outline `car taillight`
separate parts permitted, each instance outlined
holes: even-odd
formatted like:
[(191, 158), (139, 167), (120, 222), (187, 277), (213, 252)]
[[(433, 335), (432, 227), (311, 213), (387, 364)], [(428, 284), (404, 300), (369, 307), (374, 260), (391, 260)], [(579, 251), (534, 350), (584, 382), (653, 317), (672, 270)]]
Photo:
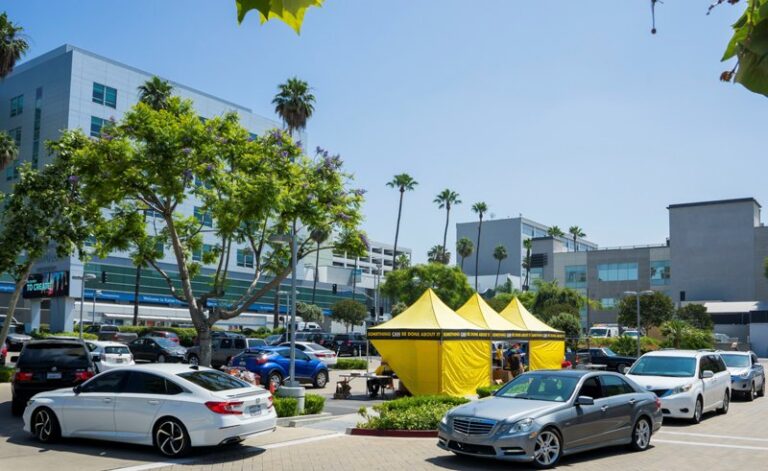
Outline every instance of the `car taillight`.
[(244, 412), (240, 409), (243, 403), (242, 401), (231, 401), (221, 402), (209, 401), (204, 404), (213, 412), (218, 414), (227, 415), (240, 415)]
[(267, 359), (268, 360), (266, 356), (260, 356), (256, 358), (256, 363), (259, 364), (263, 364), (267, 363)]
[(655, 405), (657, 410), (661, 409), (661, 401), (659, 397), (656, 397), (655, 400)]
[(15, 375), (14, 380), (18, 382), (27, 381), (31, 381), (33, 378), (33, 372), (17, 371)]
[(351, 340), (347, 340), (345, 343), (347, 344), (345, 345), (350, 345), (352, 344)]
[(93, 370), (89, 368), (90, 369), (84, 370), (77, 370), (75, 373), (75, 380), (78, 381), (85, 381), (93, 377), (95, 375), (94, 374)]
[(266, 408), (271, 409), (273, 406), (273, 398), (272, 394), (269, 394), (268, 399), (268, 407)]
[(172, 341), (178, 344), (179, 342), (179, 338), (171, 338)]

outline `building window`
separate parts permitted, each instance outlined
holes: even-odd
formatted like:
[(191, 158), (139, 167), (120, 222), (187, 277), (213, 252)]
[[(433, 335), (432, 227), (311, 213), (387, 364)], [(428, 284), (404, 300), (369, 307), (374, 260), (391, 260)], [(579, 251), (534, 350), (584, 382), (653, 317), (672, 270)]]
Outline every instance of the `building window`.
[(638, 279), (638, 263), (618, 263), (616, 264), (602, 264), (597, 266), (598, 270), (598, 280), (606, 282), (611, 281), (633, 281)]
[(42, 103), (42, 87), (38, 87), (36, 90), (35, 103), (33, 136), (32, 159), (32, 165), (34, 168), (38, 168), (39, 158), (40, 141), (41, 119), (42, 111), (41, 107)]
[(92, 101), (99, 104), (114, 108), (116, 108), (117, 94), (117, 90), (113, 88), (94, 82), (93, 87), (92, 97)]
[(533, 237), (535, 232), (533, 226), (523, 223), (522, 226), (522, 231), (523, 235), (525, 235), (529, 237)]
[(613, 309), (616, 305), (616, 299), (614, 298), (601, 298), (600, 302), (602, 310), (609, 310)]
[(650, 266), (650, 271), (651, 275), (650, 277), (651, 285), (657, 286), (668, 285), (670, 284), (671, 270), (669, 260), (665, 260), (661, 261), (651, 261)]
[(565, 266), (565, 287), (572, 288), (576, 289), (581, 288), (586, 288), (587, 282), (587, 269), (586, 265), (578, 265), (574, 266)]
[(13, 117), (22, 114), (24, 105), (24, 95), (20, 95), (15, 97), (10, 100), (10, 116)]
[(211, 227), (213, 226), (211, 213), (205, 212), (202, 208), (198, 207), (194, 207), (194, 217), (205, 227)]
[(213, 246), (209, 244), (203, 244), (202, 248), (197, 250), (193, 251), (193, 261), (200, 262), (202, 262), (205, 254), (209, 253), (213, 250)]
[(106, 124), (107, 120), (98, 117), (92, 116), (91, 119), (90, 133), (91, 137), (100, 137), (102, 128)]
[[(19, 178), (19, 160), (18, 156), (14, 161), (6, 166), (6, 180), (8, 181)], [(13, 138), (17, 148), (20, 154), (21, 146), (21, 127), (17, 127), (9, 131), (9, 135)]]
[(254, 256), (253, 252), (249, 249), (237, 249), (237, 266), (241, 267), (252, 268), (254, 267)]

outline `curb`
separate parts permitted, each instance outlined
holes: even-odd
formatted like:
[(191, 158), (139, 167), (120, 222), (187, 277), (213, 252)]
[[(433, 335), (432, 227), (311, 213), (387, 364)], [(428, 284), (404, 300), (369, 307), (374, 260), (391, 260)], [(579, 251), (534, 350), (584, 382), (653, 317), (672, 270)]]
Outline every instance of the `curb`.
[(324, 413), (310, 415), (296, 416), (277, 418), (277, 426), (288, 427), (292, 427), (294, 428), (312, 424), (326, 420), (332, 416), (332, 414), (327, 412), (322, 412)]
[(381, 430), (354, 428), (348, 428), (346, 433), (350, 435), (365, 436), (388, 437), (409, 438), (435, 438), (439, 435), (437, 430)]

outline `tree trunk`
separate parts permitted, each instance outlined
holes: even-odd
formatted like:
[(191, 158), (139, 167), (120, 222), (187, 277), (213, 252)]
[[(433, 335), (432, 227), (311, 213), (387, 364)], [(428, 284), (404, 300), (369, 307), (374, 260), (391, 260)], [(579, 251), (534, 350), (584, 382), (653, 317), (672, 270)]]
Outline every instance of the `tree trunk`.
[(4, 345), (10, 328), (17, 304), (23, 289), (28, 279), (28, 277), (31, 271), (32, 263), (30, 262), (25, 268), (20, 279), (16, 281), (14, 291), (9, 301), (5, 321), (0, 332), (0, 345)]
[(141, 273), (142, 265), (138, 265), (136, 268), (135, 284), (134, 289), (134, 295), (133, 318), (133, 326), (138, 326), (139, 302), (140, 283), (141, 277)]
[(464, 270), (464, 262), (465, 258), (463, 255), (461, 258), (461, 262), (460, 266), (462, 271)]
[(400, 196), (398, 214), (396, 228), (396, 232), (393, 250), (393, 270), (397, 270), (397, 247), (399, 235), (399, 230), (401, 218), (402, 208), (404, 194), (404, 190), (402, 187), (400, 190)]
[(475, 291), (478, 292), (478, 278), (480, 245), (481, 230), (482, 224), (482, 214), (479, 219), (478, 232), (476, 247), (475, 276)]
[(197, 337), (200, 348), (199, 352), (200, 352), (199, 364), (202, 365), (210, 366), (211, 357), (212, 353), (211, 344), (211, 333), (210, 329), (206, 324), (205, 328), (197, 329)]
[(574, 250), (574, 252), (577, 252), (577, 237), (575, 233), (573, 236)]
[(498, 279), (500, 272), (500, 268), (501, 260), (502, 259), (498, 260), (497, 271), (495, 280), (494, 289), (495, 290), (498, 285)]
[(359, 257), (356, 257), (355, 260), (353, 275), (353, 279), (352, 288), (353, 286), (352, 300), (354, 301), (356, 297), (357, 272), (358, 268), (358, 261)]
[(449, 264), (446, 258), (447, 246), (447, 235), (449, 224), (450, 206), (448, 203), (446, 206), (446, 221), (444, 230), (444, 234), (442, 248), (442, 263)]
[(319, 266), (320, 250), (320, 244), (318, 241), (318, 249), (316, 253), (316, 262), (314, 270), (313, 282), (312, 297), (312, 304), (314, 305), (315, 303), (316, 289), (318, 281)]

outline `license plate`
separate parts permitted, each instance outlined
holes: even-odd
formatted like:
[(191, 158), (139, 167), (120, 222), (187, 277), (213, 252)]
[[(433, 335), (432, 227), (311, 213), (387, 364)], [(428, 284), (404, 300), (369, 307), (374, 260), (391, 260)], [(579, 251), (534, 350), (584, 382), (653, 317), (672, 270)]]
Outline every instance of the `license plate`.
[(62, 373), (58, 372), (48, 372), (46, 376), (47, 379), (61, 379), (62, 377)]
[(117, 363), (122, 363), (123, 361), (123, 359), (119, 358), (118, 358), (114, 360), (116, 364)]
[(261, 413), (261, 406), (257, 405), (253, 405), (255, 406), (250, 406), (248, 409), (248, 413), (253, 416), (254, 415), (260, 415)]

